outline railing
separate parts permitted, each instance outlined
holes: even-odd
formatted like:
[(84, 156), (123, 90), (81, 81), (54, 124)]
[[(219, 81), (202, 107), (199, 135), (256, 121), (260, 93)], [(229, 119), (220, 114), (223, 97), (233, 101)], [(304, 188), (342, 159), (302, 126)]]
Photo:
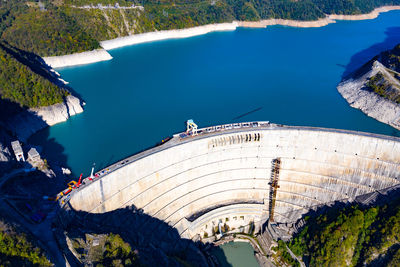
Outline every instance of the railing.
[[(198, 129), (196, 133), (198, 134), (196, 135), (202, 135), (216, 132), (220, 132), (228, 130), (246, 128), (253, 128), (270, 126), (271, 125), (269, 121), (261, 121), (259, 122), (248, 122), (238, 123), (226, 124), (214, 126), (203, 128)], [(185, 132), (181, 133), (179, 133), (174, 135), (174, 137), (179, 137), (182, 139), (187, 137), (194, 136), (194, 134)]]
[[(284, 129), (291, 130), (295, 129), (300, 130), (318, 131), (349, 134), (356, 134), (360, 136), (364, 136), (384, 139), (393, 141), (400, 142), (400, 137), (388, 136), (378, 134), (346, 130), (327, 128), (323, 128), (307, 126), (289, 126), (278, 124), (274, 124), (267, 121), (257, 121), (253, 122), (233, 123), (201, 128), (197, 130), (197, 135), (203, 136), (208, 134), (239, 129), (262, 128), (271, 127), (271, 129), (277, 127)], [(95, 173), (95, 176), (93, 180), (87, 178), (83, 179), (81, 187), (84, 187), (103, 176), (120, 168), (140, 158), (148, 155), (144, 154), (140, 155), (142, 153), (163, 144), (168, 144), (169, 138), (154, 147), (139, 152), (133, 155), (115, 163)], [(182, 140), (188, 137), (195, 137), (196, 135), (189, 133), (184, 132), (180, 133), (174, 134), (172, 140), (177, 137), (177, 140)], [(60, 202), (63, 204), (67, 202), (76, 189), (75, 189), (66, 195), (61, 195)]]
[[(272, 126), (269, 121), (262, 121), (258, 122), (249, 122), (226, 124), (220, 125), (197, 129), (197, 135), (203, 135), (216, 132), (220, 132), (229, 130), (245, 128), (252, 128)], [(89, 179), (89, 177), (83, 179), (81, 187), (84, 187), (103, 176), (124, 166), (136, 160), (132, 158), (141, 152), (124, 159), (113, 164), (95, 173), (95, 177), (93, 179)], [(75, 190), (71, 189), (66, 195), (62, 194), (60, 197), (60, 201), (62, 205), (68, 201), (71, 197)], [(173, 135), (175, 137), (182, 139), (193, 136), (194, 135), (184, 132)], [(169, 138), (165, 143), (170, 140)], [(163, 144), (164, 142), (160, 143)]]

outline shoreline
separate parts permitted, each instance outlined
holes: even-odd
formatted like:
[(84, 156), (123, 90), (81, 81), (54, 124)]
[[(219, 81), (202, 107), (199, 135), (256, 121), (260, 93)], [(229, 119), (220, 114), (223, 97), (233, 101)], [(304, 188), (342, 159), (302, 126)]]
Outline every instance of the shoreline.
[(348, 20), (350, 21), (375, 19), (382, 13), (394, 10), (400, 10), (400, 6), (384, 6), (376, 8), (371, 12), (366, 14), (350, 15), (344, 15), (332, 14), (314, 21), (305, 21), (278, 19), (269, 19), (257, 21), (237, 21), (215, 24), (210, 24), (188, 28), (180, 29), (156, 31), (125, 36), (99, 42), (102, 48), (96, 50), (60, 56), (46, 57), (43, 58), (46, 63), (53, 68), (57, 68), (87, 64), (108, 60), (112, 60), (112, 56), (106, 51), (114, 49), (137, 44), (164, 40), (185, 38), (203, 35), (211, 32), (224, 31), (235, 31), (238, 27), (251, 28), (265, 28), (268, 26), (278, 25), (301, 28), (308, 28), (323, 27), (329, 24), (334, 23), (338, 20)]
[(378, 17), (381, 13), (383, 13), (395, 10), (400, 10), (400, 6), (381, 6), (383, 7), (376, 8), (371, 12), (366, 14), (350, 15), (340, 15), (332, 14), (328, 16), (330, 19), (337, 20), (347, 20), (351, 21), (356, 20), (365, 20), (374, 19)]
[(392, 127), (400, 131), (400, 105), (365, 89), (366, 84), (368, 80), (379, 72), (385, 72), (385, 67), (377, 60), (370, 64), (371, 65), (370, 69), (360, 77), (351, 77), (343, 81), (337, 86), (337, 90), (352, 108), (358, 109), (366, 115)]
[(319, 19), (314, 21), (300, 21), (296, 20), (276, 19), (271, 19), (256, 21), (240, 21), (239, 24), (240, 27), (253, 28), (264, 28), (268, 26), (278, 25), (285, 26), (304, 28), (322, 27), (332, 23), (336, 23), (337, 20), (346, 20), (350, 21), (375, 19), (382, 13), (388, 12), (394, 10), (400, 10), (400, 6), (381, 6), (383, 7), (376, 8), (371, 12), (366, 14), (348, 15), (344, 15), (332, 14), (328, 15), (324, 18)]
[(271, 19), (256, 21), (240, 21), (239, 23), (239, 27), (250, 28), (265, 28), (268, 26), (272, 26), (277, 25), (293, 27), (302, 28), (309, 28), (322, 27), (332, 23), (335, 23), (336, 21), (327, 17), (312, 21), (301, 21), (295, 20), (275, 19)]
[(104, 49), (100, 48), (95, 50), (82, 52), (80, 53), (75, 53), (61, 56), (43, 57), (43, 59), (47, 65), (54, 69), (55, 68), (59, 68), (63, 67), (81, 65), (93, 63), (103, 61), (111, 60), (112, 56)]
[(137, 44), (150, 42), (169, 39), (178, 39), (185, 38), (202, 35), (212, 32), (221, 31), (231, 31), (236, 30), (239, 24), (237, 21), (229, 23), (209, 24), (201, 26), (194, 27), (182, 29), (166, 30), (136, 34), (104, 41), (101, 41), (100, 44), (105, 50), (109, 50), (126, 46)]
[(20, 141), (25, 142), (35, 133), (43, 129), (68, 120), (72, 116), (76, 115), (84, 111), (80, 99), (71, 94), (66, 97), (62, 103), (59, 103), (48, 106), (24, 110), (7, 119), (4, 123), (5, 128), (14, 134)]

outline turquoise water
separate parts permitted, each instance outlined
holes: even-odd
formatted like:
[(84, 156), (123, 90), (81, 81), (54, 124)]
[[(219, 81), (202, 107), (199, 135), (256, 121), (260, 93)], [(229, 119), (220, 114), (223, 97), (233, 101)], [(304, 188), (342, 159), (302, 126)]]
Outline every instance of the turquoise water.
[[(280, 124), (319, 126), (372, 132), (400, 136), (399, 132), (366, 116), (361, 112), (350, 107), (335, 89), (344, 74), (360, 66), (379, 52), (390, 48), (400, 41), (400, 11), (393, 11), (381, 15), (378, 19), (366, 21), (341, 22), (321, 28), (303, 29), (276, 26), (265, 29), (241, 29), (231, 32), (213, 33), (188, 39), (160, 41), (112, 50), (113, 60), (89, 65), (60, 69), (63, 79), (69, 81), (72, 88), (86, 101), (85, 112), (67, 121), (44, 130), (33, 136), (30, 141), (44, 147), (45, 156), (71, 168), (75, 174), (83, 173), (87, 176), (94, 161), (98, 169), (155, 144), (164, 137), (185, 130), (184, 122), (192, 117), (201, 127), (211, 125), (241, 121), (266, 120)], [(251, 246), (245, 243), (230, 243), (221, 246), (229, 266), (257, 266)], [(256, 109), (260, 110), (238, 119), (241, 115)]]
[(221, 249), (216, 249), (211, 251), (217, 258), (219, 262), (221, 267), (257, 267), (259, 266), (256, 259), (254, 255), (254, 251), (252, 247), (249, 243), (245, 242), (228, 242), (218, 247)]
[[(150, 146), (167, 136), (185, 129), (184, 121), (193, 118), (200, 127), (211, 125), (241, 121), (266, 120), (280, 124), (319, 126), (365, 131), (391, 135), (400, 135), (398, 131), (373, 119), (350, 107), (335, 89), (344, 73), (361, 65), (369, 58), (383, 50), (393, 47), (396, 42), (400, 42), (400, 11), (393, 11), (381, 15), (378, 19), (365, 21), (341, 22), (320, 28), (304, 29), (276, 26), (265, 29), (240, 29), (230, 32), (219, 32), (186, 39), (168, 40), (111, 50), (113, 60), (82, 66), (60, 69), (62, 76), (87, 104), (84, 113), (73, 117), (69, 120), (40, 132), (31, 138), (31, 142), (42, 145), (45, 149), (46, 157), (50, 157), (71, 168), (75, 174), (89, 174), (93, 162), (100, 168)], [(234, 118), (261, 107), (261, 109), (238, 119)]]

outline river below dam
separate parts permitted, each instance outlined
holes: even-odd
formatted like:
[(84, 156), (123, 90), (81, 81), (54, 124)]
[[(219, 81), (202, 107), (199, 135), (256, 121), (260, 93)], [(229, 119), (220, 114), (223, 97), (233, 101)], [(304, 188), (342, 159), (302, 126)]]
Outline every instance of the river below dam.
[[(58, 69), (64, 80), (68, 81), (75, 92), (87, 103), (84, 112), (68, 120), (39, 132), (30, 138), (29, 142), (44, 147), (44, 157), (70, 168), (75, 176), (80, 174), (89, 175), (91, 166), (95, 162), (97, 170), (155, 144), (165, 137), (185, 130), (185, 121), (192, 118), (200, 127), (235, 122), (265, 120), (281, 124), (328, 127), (371, 132), (389, 135), (400, 136), (400, 132), (365, 115), (361, 111), (351, 108), (338, 92), (336, 88), (342, 77), (359, 67), (379, 52), (391, 48), (400, 41), (400, 11), (393, 11), (379, 15), (378, 19), (361, 21), (342, 21), (320, 28), (297, 28), (274, 26), (263, 29), (239, 28), (235, 31), (215, 33), (184, 39), (153, 42), (111, 50), (112, 60), (88, 65)], [(225, 253), (237, 253), (236, 248), (230, 246)], [(253, 257), (245, 248), (238, 253)], [(234, 266), (243, 266), (238, 263), (230, 263)]]
[(221, 267), (255, 267), (259, 266), (255, 257), (253, 247), (247, 242), (229, 242), (219, 246), (220, 249), (216, 249), (211, 251), (217, 259)]

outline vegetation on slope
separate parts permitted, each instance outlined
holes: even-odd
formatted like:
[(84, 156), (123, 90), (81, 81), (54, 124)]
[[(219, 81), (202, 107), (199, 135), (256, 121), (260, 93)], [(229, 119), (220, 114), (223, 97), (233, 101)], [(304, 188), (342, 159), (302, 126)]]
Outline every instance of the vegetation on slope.
[[(95, 49), (99, 47), (98, 41), (126, 35), (157, 30), (176, 29), (213, 23), (228, 22), (235, 20), (256, 20), (272, 18), (278, 18), (300, 20), (315, 20), (331, 13), (342, 14), (358, 14), (372, 11), (376, 6), (400, 4), (400, 0), (306, 0), (302, 1), (280, 0), (214, 0), (206, 1), (198, 0), (194, 1), (180, 0), (149, 0), (137, 1), (115, 0), (77, 0), (41, 1), (41, 6), (36, 2), (30, 2), (23, 0), (0, 2), (0, 34), (2, 39), (19, 48), (43, 56), (59, 55)], [(143, 5), (145, 11), (138, 9), (102, 9), (96, 8), (86, 9), (78, 8), (87, 5), (98, 5), (96, 4), (126, 6)]]
[(307, 219), (307, 223), (303, 230), (294, 237), (292, 241), (288, 244), (291, 250), (297, 255), (301, 257), (312, 266), (356, 266), (365, 265), (393, 266), (394, 263), (399, 262), (400, 236), (400, 199), (397, 199), (392, 202), (384, 206), (379, 206), (367, 208), (356, 206), (349, 207), (342, 209), (334, 209), (317, 217)]
[[(136, 0), (132, 1), (122, 0), (60, 0), (56, 1), (44, 0), (39, 2), (22, 0), (0, 1), (0, 39), (2, 43), (26, 53), (33, 53), (40, 56), (55, 56), (91, 50), (99, 48), (99, 41), (133, 34), (158, 30), (177, 29), (213, 23), (230, 22), (234, 20), (256, 20), (272, 18), (277, 18), (301, 20), (315, 20), (331, 13), (346, 14), (357, 14), (370, 11), (375, 7), (383, 5), (400, 4), (400, 0), (306, 0), (302, 1), (280, 0), (196, 0), (192, 1), (182, 0)], [(20, 60), (15, 61), (15, 56), (2, 49), (1, 72), (1, 96), (26, 107), (43, 106), (61, 102), (65, 92), (45, 80), (48, 76), (34, 70), (34, 64), (26, 65), (26, 61)], [(119, 9), (81, 8), (85, 5), (94, 6), (98, 4), (129, 7), (133, 5), (142, 5), (145, 9)]]
[(3, 266), (52, 266), (52, 265), (39, 248), (34, 246), (25, 234), (16, 233), (14, 228), (1, 222), (0, 223), (0, 265)]
[(399, 104), (400, 104), (400, 93), (399, 88), (394, 87), (392, 83), (390, 81), (385, 75), (380, 72), (377, 73), (377, 74), (370, 78), (369, 79), (366, 85), (368, 88), (380, 96)]
[(312, 0), (313, 3), (323, 12), (327, 14), (342, 14), (349, 15), (367, 13), (371, 12), (374, 8), (385, 5), (399, 5), (399, 2), (395, 0), (391, 1), (391, 0), (385, 1), (387, 0), (356, 0), (352, 1), (346, 0)]
[(129, 35), (139, 33), (151, 31), (155, 29), (153, 25), (144, 15), (140, 10), (134, 9), (121, 10), (113, 9), (81, 9), (69, 7), (62, 7), (64, 13), (73, 18), (82, 29), (83, 30), (92, 36), (95, 36), (97, 40), (101, 41)]
[[(119, 10), (79, 9), (75, 6), (102, 4), (113, 4), (118, 3), (122, 6), (130, 6), (132, 2), (103, 0), (65, 0), (66, 13), (74, 18), (83, 29), (99, 40), (103, 40), (131, 34), (157, 30), (178, 29), (214, 23), (229, 22), (236, 20), (256, 21), (262, 19), (277, 18), (299, 20), (316, 20), (323, 17), (327, 14), (357, 14), (371, 12), (375, 7), (388, 4), (400, 4), (400, 0), (380, 0), (358, 1), (340, 0), (342, 1), (320, 0), (292, 1), (288, 0), (228, 0), (196, 1), (176, 0), (172, 2), (168, 0), (145, 0), (133, 3), (144, 6), (144, 11), (134, 10)], [(128, 30), (124, 24), (124, 20), (130, 24)]]
[(99, 47), (98, 42), (92, 37), (84, 31), (81, 28), (72, 18), (58, 9), (41, 10), (37, 8), (29, 8), (26, 13), (18, 14), (15, 18), (10, 27), (6, 28), (2, 34), (2, 39), (6, 41), (11, 45), (18, 47), (20, 49), (38, 54), (42, 56), (46, 56), (61, 55), (92, 50)]
[[(132, 250), (131, 246), (122, 239), (120, 235), (111, 233), (110, 234), (94, 235), (86, 235), (85, 239), (77, 238), (73, 238), (72, 243), (74, 248), (81, 261), (87, 262), (91, 262), (93, 265), (98, 267), (103, 266), (141, 266), (138, 262), (136, 253)], [(86, 247), (89, 249), (85, 252)]]
[(384, 71), (380, 71), (376, 74), (369, 78), (368, 82), (366, 83), (366, 87), (380, 96), (385, 98), (396, 103), (400, 104), (400, 77), (399, 73), (400, 69), (400, 44), (396, 46), (391, 50), (382, 53), (376, 58), (385, 66), (386, 70)]
[(69, 94), (68, 92), (60, 88), (45, 78), (31, 70), (27, 65), (22, 63), (15, 58), (12, 53), (18, 54), (18, 51), (9, 47), (2, 43), (0, 43), (0, 97), (3, 99), (7, 99), (15, 103), (17, 103), (22, 107), (35, 107), (46, 106), (62, 102), (64, 97)]
[[(379, 59), (381, 63), (387, 67), (387, 68), (396, 72), (400, 72), (400, 44), (397, 44), (392, 50), (386, 51), (382, 53)], [(396, 78), (400, 79), (399, 78), (398, 73)]]
[(279, 266), (288, 266), (299, 267), (300, 265), (300, 263), (296, 260), (292, 258), (287, 249), (285, 242), (284, 242), (281, 240), (278, 241), (278, 246), (270, 248), (275, 252), (272, 257), (275, 263)]

